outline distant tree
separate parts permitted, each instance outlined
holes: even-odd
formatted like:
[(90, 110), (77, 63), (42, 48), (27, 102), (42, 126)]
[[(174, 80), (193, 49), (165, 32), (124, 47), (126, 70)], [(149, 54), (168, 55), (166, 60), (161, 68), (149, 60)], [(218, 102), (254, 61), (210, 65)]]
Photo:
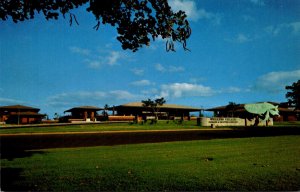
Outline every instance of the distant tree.
[(154, 100), (148, 99), (149, 100), (144, 100), (140, 101), (142, 102), (144, 107), (148, 107), (151, 108), (155, 116), (155, 119), (157, 122), (158, 118), (158, 113), (161, 105), (162, 106), (165, 102), (166, 104), (166, 100), (162, 97), (163, 98), (159, 98)]
[(49, 118), (48, 114), (44, 114), (46, 115), (41, 119), (49, 120)]
[(234, 102), (229, 102), (229, 103), (226, 107), (226, 108), (228, 112), (228, 116), (234, 117), (234, 114), (236, 110), (239, 105)]
[(288, 100), (289, 105), (295, 107), (295, 109), (300, 109), (300, 80), (296, 81), (298, 82), (294, 82), (291, 86), (288, 86), (284, 87), (288, 90), (291, 90), (286, 93), (286, 97)]
[(60, 116), (58, 113), (54, 113), (54, 120), (58, 120), (60, 117)]
[(101, 24), (109, 24), (117, 29), (118, 34), (117, 38), (121, 43), (123, 49), (129, 49), (133, 51), (136, 51), (144, 45), (150, 46), (150, 37), (153, 41), (160, 37), (167, 40), (166, 47), (167, 51), (175, 51), (174, 46), (174, 42), (180, 42), (183, 46), (184, 50), (188, 50), (186, 47), (186, 42), (191, 34), (191, 29), (186, 15), (184, 11), (173, 12), (170, 7), (167, 0), (46, 0), (42, 1), (36, 0), (0, 0), (0, 19), (5, 20), (11, 17), (14, 22), (25, 21), (23, 20), (33, 19), (37, 13), (43, 13), (46, 19), (58, 19), (60, 13), (65, 19), (65, 15), (69, 16), (69, 22), (71, 26), (74, 22), (79, 25), (79, 23), (76, 17), (71, 11), (72, 9), (77, 8), (86, 4), (87, 9), (86, 10), (94, 15), (97, 23), (94, 27), (94, 29), (98, 30)]

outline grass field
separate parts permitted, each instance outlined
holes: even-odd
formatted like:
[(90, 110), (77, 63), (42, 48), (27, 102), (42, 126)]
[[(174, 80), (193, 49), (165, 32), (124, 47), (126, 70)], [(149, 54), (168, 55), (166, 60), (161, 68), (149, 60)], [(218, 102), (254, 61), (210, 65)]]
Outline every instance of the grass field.
[[(184, 121), (180, 124), (178, 121), (174, 121), (170, 120), (171, 121), (160, 121), (156, 124), (151, 124), (150, 121), (144, 124), (138, 123), (140, 124), (132, 123), (112, 123), (94, 124), (72, 125), (65, 125), (46, 127), (28, 127), (14, 128), (0, 127), (0, 134), (15, 133), (40, 133), (63, 132), (84, 132), (107, 131), (119, 131), (142, 130), (163, 130), (186, 129), (199, 129), (208, 128), (210, 127), (205, 127), (197, 126), (197, 121)], [(274, 122), (274, 126), (291, 126), (300, 127), (300, 121), (295, 122)], [(223, 126), (219, 128), (224, 128)], [(239, 128), (238, 126), (234, 128)]]
[(11, 133), (23, 133), (54, 132), (72, 132), (95, 131), (117, 131), (140, 130), (165, 130), (182, 129), (186, 128), (191, 129), (198, 129), (201, 127), (197, 126), (197, 121), (184, 121), (180, 124), (178, 121), (174, 121), (170, 120), (171, 121), (160, 121), (156, 124), (151, 124), (149, 120), (148, 122), (143, 124), (139, 123), (138, 124), (129, 122), (118, 123), (114, 122), (114, 123), (93, 124), (71, 125), (65, 125), (46, 127), (30, 127), (12, 128), (8, 128), (4, 127), (0, 128), (0, 134)]
[(253, 190), (257, 191), (266, 190), (300, 190), (300, 136), (278, 136), (276, 137), (242, 138), (234, 139), (219, 139), (179, 142), (173, 142), (149, 144), (142, 144), (111, 146), (55, 149), (32, 151), (23, 157), (10, 160), (1, 159), (1, 185), (2, 190), (58, 191), (173, 191), (226, 190)]

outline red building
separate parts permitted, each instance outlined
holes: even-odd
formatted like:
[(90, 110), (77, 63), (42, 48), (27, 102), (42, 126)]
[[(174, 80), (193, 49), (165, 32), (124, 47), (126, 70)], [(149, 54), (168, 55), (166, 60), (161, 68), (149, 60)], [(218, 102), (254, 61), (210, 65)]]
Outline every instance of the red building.
[(0, 106), (0, 122), (8, 124), (26, 124), (39, 123), (43, 120), (42, 119), (47, 115), (38, 113), (40, 110), (41, 109), (26, 106), (20, 105), (14, 105), (10, 106)]

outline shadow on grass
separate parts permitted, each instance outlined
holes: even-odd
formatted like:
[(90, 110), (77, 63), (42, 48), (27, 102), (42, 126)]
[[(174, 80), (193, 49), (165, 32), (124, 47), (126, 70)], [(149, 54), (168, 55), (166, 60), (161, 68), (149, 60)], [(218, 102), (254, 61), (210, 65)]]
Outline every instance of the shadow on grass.
[(1, 147), (1, 159), (6, 159), (10, 161), (14, 160), (16, 158), (20, 158), (29, 157), (33, 155), (34, 154), (43, 154), (46, 152), (38, 151), (29, 151), (25, 149), (19, 148), (13, 148)]
[(82, 147), (97, 146), (107, 146), (127, 144), (151, 143), (177, 141), (200, 140), (218, 139), (229, 138), (262, 137), (286, 135), (300, 135), (300, 127), (245, 127), (243, 128), (234, 128), (230, 130), (221, 129), (201, 130), (202, 129), (194, 130), (183, 130), (161, 131), (150, 131), (128, 132), (110, 132), (88, 133), (61, 134), (63, 133), (55, 134), (48, 134), (8, 135), (0, 137), (2, 158), (11, 159), (19, 157), (31, 155), (32, 152), (26, 151), (27, 150), (54, 148)]
[[(1, 176), (1, 191), (30, 191), (31, 189), (29, 186), (22, 182), (26, 181), (26, 180), (21, 174), (24, 170), (20, 168), (10, 168), (4, 167), (4, 169), (1, 165), (1, 172), (0, 170)], [(38, 151), (28, 151), (24, 149), (20, 148), (19, 149), (9, 148), (3, 148), (1, 145), (1, 160), (7, 159), (7, 160), (11, 161), (15, 159), (16, 158), (23, 158), (32, 156), (34, 154), (43, 154), (46, 152)]]
[(21, 185), (20, 181), (24, 181), (24, 178), (22, 178), (21, 174), (23, 170), (24, 169), (18, 168), (1, 168), (1, 191), (28, 191), (31, 189), (29, 188)]

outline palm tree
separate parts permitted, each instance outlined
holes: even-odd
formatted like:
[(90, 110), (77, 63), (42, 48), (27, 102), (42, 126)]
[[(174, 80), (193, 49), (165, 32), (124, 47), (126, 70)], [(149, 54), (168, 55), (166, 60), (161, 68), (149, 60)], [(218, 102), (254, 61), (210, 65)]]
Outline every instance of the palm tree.
[(103, 114), (106, 119), (108, 118), (108, 111), (107, 113), (109, 106), (110, 105), (106, 104), (105, 103), (104, 108)]

